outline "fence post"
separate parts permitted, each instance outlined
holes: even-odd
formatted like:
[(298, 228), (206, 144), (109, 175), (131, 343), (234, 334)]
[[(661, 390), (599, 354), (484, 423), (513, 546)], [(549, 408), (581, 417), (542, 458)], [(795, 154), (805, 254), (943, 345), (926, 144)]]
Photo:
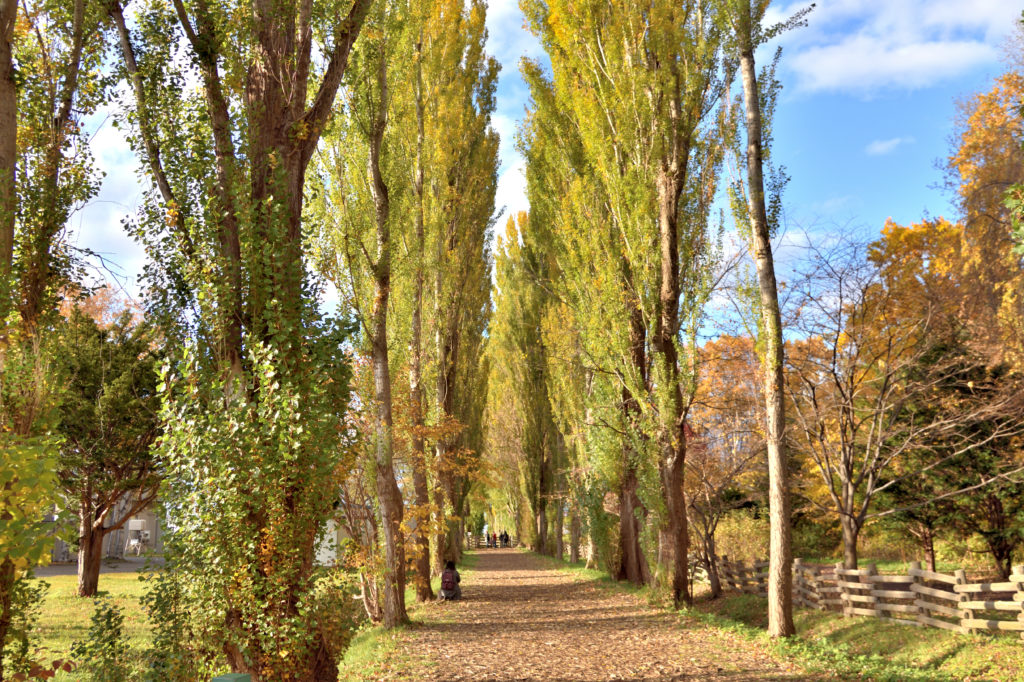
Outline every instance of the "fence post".
[(793, 559), (793, 590), (797, 597), (796, 602), (799, 606), (807, 607), (802, 567), (802, 559), (798, 557)]
[(837, 562), (835, 565), (835, 572), (837, 587), (839, 587), (841, 605), (844, 617), (849, 617), (853, 615), (849, 613), (850, 603), (848, 599), (849, 593), (848, 587), (846, 586), (847, 578), (842, 572), (844, 569), (843, 562)]
[(810, 594), (814, 597), (815, 603), (811, 605), (818, 610), (827, 610), (827, 605), (823, 603), (824, 597), (821, 588), (823, 581), (819, 567), (809, 567), (809, 576), (808, 581), (810, 588)]
[[(923, 620), (929, 616), (928, 610), (916, 602), (925, 602), (923, 594), (915, 592), (915, 604), (917, 607), (917, 615), (916, 620), (923, 625), (927, 622)], [(913, 585), (923, 586), (923, 582), (922, 578), (913, 572), (921, 570), (922, 566), (921, 561), (914, 561), (909, 564), (908, 574), (913, 578)], [(914, 591), (912, 586), (910, 591)]]
[[(1016, 583), (1016, 592), (1014, 596), (1014, 600), (1020, 603), (1021, 612), (1017, 616), (1018, 622), (1024, 624), (1024, 565), (1017, 565), (1013, 567), (1011, 580)], [(1021, 632), (1020, 637), (1024, 641), (1024, 632)]]
[[(963, 634), (968, 634), (971, 630), (964, 625), (964, 621), (970, 619), (974, 619), (974, 611), (960, 608), (960, 629)], [(966, 573), (964, 569), (957, 569), (954, 573), (957, 585), (963, 585), (967, 584)], [(962, 603), (972, 599), (968, 593), (960, 592), (958, 601)]]
[(720, 581), (723, 577), (730, 590), (735, 590), (735, 586), (732, 575), (732, 567), (727, 555), (722, 555), (720, 565)]
[(768, 559), (764, 559), (759, 562), (755, 562), (755, 566), (754, 573), (757, 577), (757, 588), (758, 594), (763, 594), (767, 596), (767, 578), (763, 574), (766, 570), (756, 566), (768, 562)]
[(875, 587), (875, 582), (870, 579), (870, 577), (878, 575), (876, 563), (870, 563), (867, 565), (868, 573), (862, 580), (858, 575), (858, 582), (860, 582), (868, 585), (868, 595), (872, 597), (872, 601), (870, 602), (874, 611), (874, 616), (879, 617), (884, 614), (878, 609), (879, 598), (874, 595)]

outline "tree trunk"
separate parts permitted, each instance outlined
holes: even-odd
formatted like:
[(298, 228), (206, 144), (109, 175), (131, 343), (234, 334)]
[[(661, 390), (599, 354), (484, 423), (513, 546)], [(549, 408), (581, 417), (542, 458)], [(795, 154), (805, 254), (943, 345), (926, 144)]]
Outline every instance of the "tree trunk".
[(672, 590), (673, 602), (677, 607), (682, 603), (691, 604), (692, 600), (689, 588), (688, 573), (688, 558), (689, 540), (687, 518), (685, 511), (684, 475), (685, 449), (685, 436), (680, 438), (674, 452), (663, 467), (663, 491), (669, 516), (668, 531), (672, 561)]
[(424, 171), (423, 163), (424, 127), (424, 110), (422, 92), (422, 35), (416, 46), (416, 89), (417, 141), (414, 190), (416, 204), (415, 227), (416, 240), (415, 249), (416, 264), (414, 278), (413, 303), (411, 327), (409, 383), (413, 430), (412, 439), (412, 469), (415, 500), (418, 510), (417, 525), (414, 537), (416, 597), (419, 602), (432, 600), (434, 596), (430, 581), (429, 504), (429, 492), (426, 473), (426, 458), (423, 432), (424, 422), (422, 379), (422, 321), (425, 243), (423, 195)]
[(17, 201), (15, 186), (15, 170), (17, 158), (17, 91), (13, 61), (12, 43), (18, 3), (14, 0), (0, 0), (0, 325), (5, 322), (7, 315), (7, 306), (13, 263), (14, 229)]
[(722, 593), (721, 583), (717, 563), (715, 538), (713, 532), (705, 538), (705, 567), (707, 570), (710, 587), (710, 593), (712, 598), (718, 598)]
[(858, 566), (857, 544), (860, 527), (855, 518), (847, 514), (843, 514), (840, 519), (842, 533), (843, 553), (843, 564), (845, 569), (856, 569)]
[(928, 522), (915, 522), (910, 527), (910, 531), (918, 540), (925, 557), (928, 570), (936, 573), (936, 561), (934, 543), (934, 526)]
[(553, 522), (554, 543), (553, 544), (554, 556), (561, 561), (564, 556), (563, 523), (563, 500), (560, 498), (555, 498), (556, 507)]
[(381, 510), (381, 525), (385, 548), (385, 560), (383, 580), (383, 624), (387, 627), (395, 627), (408, 621), (405, 605), (405, 561), (403, 532), (401, 526), (403, 519), (403, 500), (396, 481), (393, 464), (393, 420), (387, 330), (387, 321), (391, 271), (390, 236), (390, 202), (388, 188), (380, 172), (380, 152), (387, 121), (386, 63), (382, 58), (378, 74), (380, 93), (379, 107), (370, 136), (369, 170), (375, 207), (377, 259), (373, 266), (375, 293), (372, 314), (371, 344), (376, 408), (375, 430), (376, 444), (377, 489)]
[(637, 585), (644, 585), (651, 581), (647, 561), (640, 544), (641, 523), (637, 516), (637, 511), (643, 509), (636, 492), (637, 482), (635, 470), (630, 465), (624, 475), (624, 479), (619, 490), (620, 506), (620, 565), (616, 576), (617, 580), (625, 580)]
[[(639, 586), (650, 582), (649, 568), (640, 543), (641, 525), (637, 512), (643, 510), (637, 491), (635, 451), (627, 436), (622, 438), (622, 478), (619, 489), (620, 545), (620, 564), (616, 574), (617, 580), (627, 580)], [(647, 380), (647, 366), (645, 345), (646, 331), (642, 311), (636, 296), (626, 297), (630, 311), (629, 334), (631, 363), (640, 381), (646, 386)], [(628, 388), (623, 388), (621, 400), (624, 428), (633, 431), (639, 412), (639, 405)], [(622, 264), (624, 282), (628, 284), (631, 280), (628, 265), (624, 260)]]
[[(13, 618), (12, 607), (13, 592), (15, 583), (15, 567), (13, 562), (9, 557), (5, 557), (0, 563), (0, 647), (5, 647)], [(0, 680), (8, 679), (4, 677), (3, 656), (0, 656)]]
[(571, 513), (570, 522), (570, 537), (569, 560), (571, 564), (576, 564), (580, 559), (580, 545), (581, 525), (578, 512), (574, 508)]
[(585, 568), (590, 569), (598, 569), (597, 560), (597, 550), (592, 530), (587, 533), (587, 538), (586, 561)]
[(772, 637), (788, 637), (795, 633), (792, 612), (792, 563), (790, 498), (786, 454), (783, 446), (785, 425), (782, 327), (764, 192), (762, 146), (762, 127), (758, 84), (756, 78), (750, 0), (743, 0), (740, 24), (740, 69), (742, 77), (744, 105), (746, 116), (747, 150), (748, 207), (753, 239), (763, 325), (764, 356), (763, 361), (769, 479), (770, 557), (768, 589), (769, 633)]
[(94, 597), (98, 589), (98, 581), (101, 568), (104, 533), (102, 529), (94, 529), (90, 518), (81, 519), (79, 536), (78, 569), (78, 575), (77, 596), (82, 597)]
[(534, 541), (531, 550), (538, 553), (545, 553), (547, 546), (547, 501), (543, 494), (541, 494), (536, 504), (534, 518)]

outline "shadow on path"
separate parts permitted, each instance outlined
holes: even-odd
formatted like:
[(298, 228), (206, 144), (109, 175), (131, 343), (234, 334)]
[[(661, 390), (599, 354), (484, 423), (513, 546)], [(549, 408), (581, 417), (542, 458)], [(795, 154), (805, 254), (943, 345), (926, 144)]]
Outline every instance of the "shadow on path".
[(463, 573), (463, 601), (425, 605), (423, 622), (406, 629), (400, 647), (405, 656), (427, 660), (431, 664), (415, 679), (520, 681), (524, 682), (560, 680), (596, 681), (601, 680), (787, 680), (810, 679), (786, 669), (754, 645), (731, 634), (698, 625), (686, 628), (675, 614), (650, 608), (634, 594), (607, 589), (593, 581), (549, 567), (541, 558), (517, 549), (478, 550), (476, 565)]

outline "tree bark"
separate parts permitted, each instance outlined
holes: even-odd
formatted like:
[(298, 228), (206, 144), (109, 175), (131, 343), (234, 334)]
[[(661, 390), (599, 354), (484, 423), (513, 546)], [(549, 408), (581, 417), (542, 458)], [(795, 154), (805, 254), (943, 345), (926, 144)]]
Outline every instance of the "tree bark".
[[(657, 179), (659, 206), (658, 222), (660, 247), (661, 277), (659, 296), (660, 314), (652, 341), (661, 361), (663, 386), (658, 389), (667, 392), (667, 404), (671, 409), (661, 416), (660, 434), (662, 491), (668, 515), (667, 524), (669, 550), (672, 555), (672, 592), (674, 604), (690, 603), (687, 575), (688, 536), (683, 479), (685, 471), (685, 413), (676, 340), (679, 329), (679, 310), (680, 290), (677, 217), (679, 196), (685, 176), (688, 147), (674, 137), (671, 156), (659, 172)], [(678, 106), (672, 108), (673, 120), (678, 120)]]
[(547, 548), (547, 501), (543, 493), (539, 495), (534, 512), (534, 541), (531, 550), (538, 553), (545, 553)]
[(403, 518), (403, 500), (395, 478), (393, 462), (393, 419), (387, 331), (388, 304), (390, 293), (391, 263), (389, 190), (381, 174), (380, 165), (381, 148), (387, 123), (387, 102), (386, 61), (381, 59), (378, 74), (380, 97), (370, 137), (369, 170), (375, 208), (377, 253), (373, 269), (375, 290), (372, 317), (371, 341), (376, 411), (375, 431), (376, 441), (377, 490), (381, 508), (381, 525), (385, 548), (385, 560), (383, 582), (383, 625), (390, 628), (408, 622), (405, 604), (405, 564), (404, 541), (401, 525)]
[(628, 465), (620, 489), (620, 555), (621, 559), (616, 578), (638, 585), (644, 585), (650, 583), (650, 575), (647, 561), (640, 544), (641, 523), (637, 516), (637, 511), (643, 509), (636, 491), (637, 485), (636, 472), (632, 465)]
[(572, 565), (580, 561), (580, 547), (581, 525), (579, 515), (575, 508), (571, 511), (570, 522), (570, 537), (569, 560)]
[(553, 531), (554, 535), (553, 552), (555, 557), (561, 560), (564, 555), (563, 524), (564, 526), (563, 515), (563, 502), (562, 498), (555, 498), (556, 507), (553, 522)]
[[(636, 513), (643, 509), (637, 493), (635, 450), (626, 436), (622, 443), (622, 462), (623, 468), (619, 491), (620, 521), (620, 564), (616, 574), (617, 580), (626, 580), (638, 585), (650, 583), (649, 568), (640, 543), (641, 525)], [(630, 302), (630, 341), (631, 363), (641, 382), (647, 385), (645, 344), (646, 330), (638, 300)], [(632, 429), (637, 418), (639, 407), (629, 388), (623, 388), (621, 408), (626, 429)], [(630, 282), (629, 273), (624, 271), (624, 281)], [(628, 265), (624, 263), (624, 270), (628, 270)]]
[(98, 581), (101, 569), (103, 541), (106, 534), (102, 528), (94, 529), (91, 522), (87, 519), (81, 524), (79, 541), (77, 597), (92, 597), (96, 595), (98, 588)]
[(14, 228), (17, 205), (15, 175), (17, 156), (17, 96), (12, 43), (18, 3), (14, 0), (0, 0), (0, 322), (6, 319), (8, 298), (10, 291), (13, 262)]
[(858, 565), (857, 543), (860, 530), (860, 525), (856, 519), (848, 514), (842, 514), (840, 518), (840, 522), (842, 534), (843, 554), (843, 564), (845, 569), (856, 569)]
[[(13, 618), (12, 607), (13, 592), (16, 579), (14, 563), (9, 557), (5, 557), (0, 563), (0, 646), (5, 645)], [(0, 680), (8, 679), (4, 677), (3, 656), (0, 656)]]
[[(437, 359), (436, 399), (440, 422), (447, 422), (453, 419), (454, 398), (458, 337), (458, 311), (453, 309), (444, 310), (442, 306), (443, 286), (443, 264), (447, 237), (442, 232), (438, 237), (436, 252), (437, 261), (435, 276), (435, 317), (436, 325), (435, 340)], [(449, 460), (449, 444), (447, 435), (438, 438), (435, 448), (437, 477), (440, 487), (440, 497), (438, 507), (438, 530), (436, 535), (437, 549), (435, 570), (440, 573), (446, 560), (458, 563), (457, 548), (453, 534), (457, 532), (457, 526), (449, 516), (448, 509), (453, 514), (457, 513), (458, 508), (454, 506), (455, 498), (454, 463)]]
[(722, 593), (721, 584), (716, 555), (716, 546), (713, 531), (705, 540), (705, 545), (706, 549), (705, 556), (705, 566), (707, 570), (710, 586), (710, 593), (712, 598), (718, 598)]
[(925, 521), (918, 521), (910, 524), (909, 529), (912, 535), (916, 537), (925, 556), (927, 566), (929, 571), (936, 572), (936, 561), (934, 543), (935, 532), (932, 523)]
[(752, 40), (752, 22), (750, 2), (743, 0), (739, 25), (740, 59), (747, 138), (746, 160), (748, 188), (748, 203), (760, 297), (765, 349), (763, 361), (769, 479), (770, 557), (768, 588), (769, 634), (773, 637), (788, 637), (795, 633), (792, 612), (792, 560), (789, 482), (784, 441), (785, 428), (782, 325), (766, 207), (763, 174), (761, 111)]
[(424, 427), (422, 376), (422, 321), (425, 244), (423, 193), (424, 175), (423, 155), (424, 137), (424, 114), (422, 72), (422, 33), (416, 45), (416, 75), (415, 88), (417, 128), (414, 193), (416, 209), (415, 218), (415, 252), (416, 264), (414, 277), (413, 304), (411, 327), (409, 380), (413, 430), (412, 441), (412, 466), (414, 495), (419, 514), (414, 540), (416, 599), (421, 602), (432, 600), (434, 596), (430, 580), (429, 510), (430, 502), (426, 471), (427, 464), (423, 431)]
[(682, 603), (690, 604), (692, 600), (689, 588), (688, 573), (688, 555), (689, 543), (687, 517), (685, 511), (684, 474), (685, 450), (685, 437), (679, 439), (678, 445), (669, 459), (664, 464), (662, 470), (662, 482), (669, 519), (669, 529), (670, 552), (672, 559), (672, 589), (673, 602), (677, 607)]

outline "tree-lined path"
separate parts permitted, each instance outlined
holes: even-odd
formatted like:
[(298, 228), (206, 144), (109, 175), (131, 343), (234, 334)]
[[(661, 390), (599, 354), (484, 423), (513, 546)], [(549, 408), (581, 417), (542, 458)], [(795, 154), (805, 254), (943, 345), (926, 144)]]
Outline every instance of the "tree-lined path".
[(795, 680), (808, 678), (784, 667), (754, 645), (733, 635), (681, 619), (669, 612), (653, 609), (633, 594), (601, 586), (594, 581), (552, 567), (550, 562), (519, 549), (481, 551), (473, 568), (463, 572), (464, 601), (428, 605), (420, 613), (423, 622), (401, 632), (395, 656), (418, 661), (413, 679), (546, 681), (553, 680)]

